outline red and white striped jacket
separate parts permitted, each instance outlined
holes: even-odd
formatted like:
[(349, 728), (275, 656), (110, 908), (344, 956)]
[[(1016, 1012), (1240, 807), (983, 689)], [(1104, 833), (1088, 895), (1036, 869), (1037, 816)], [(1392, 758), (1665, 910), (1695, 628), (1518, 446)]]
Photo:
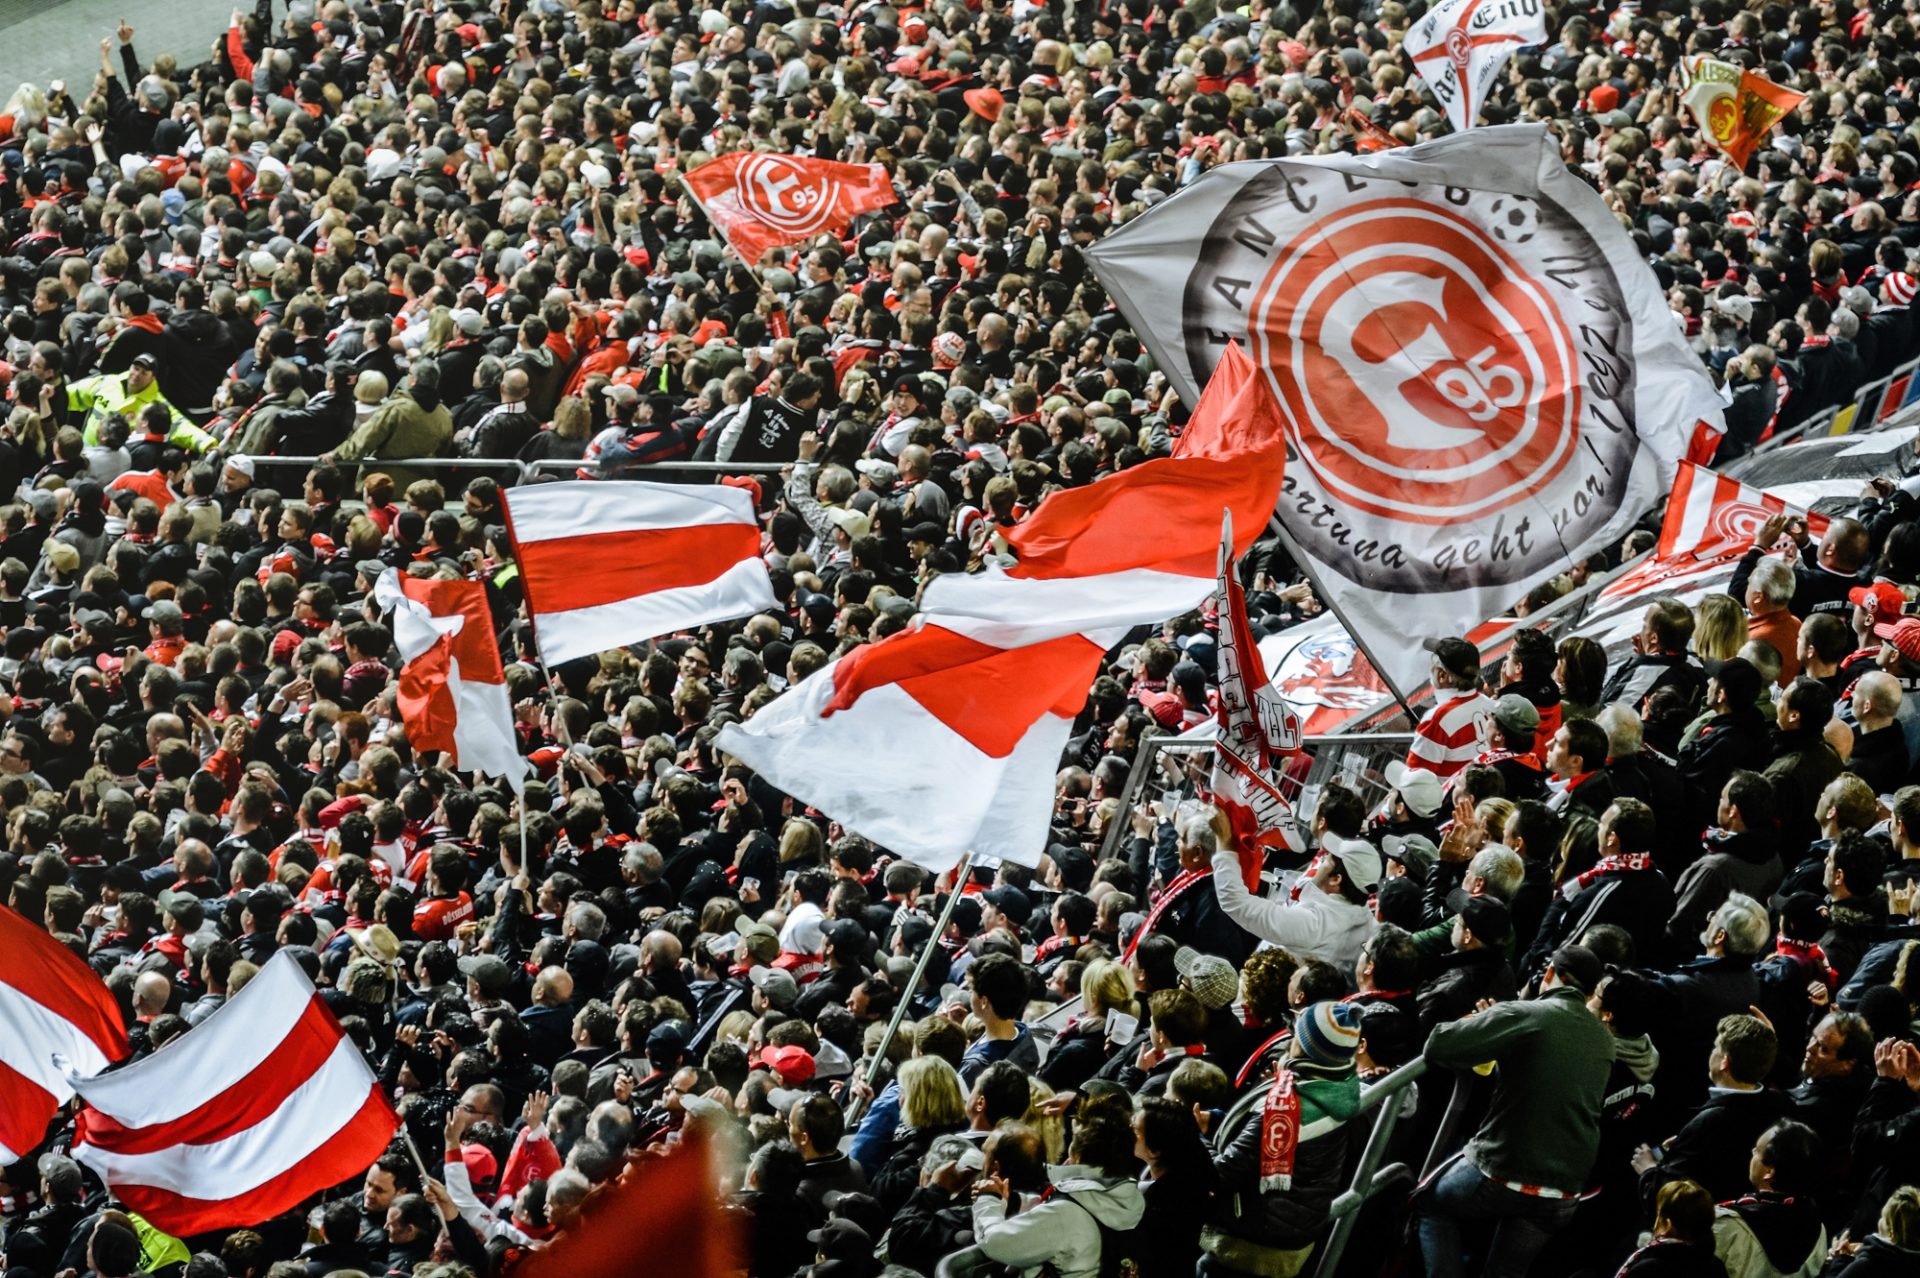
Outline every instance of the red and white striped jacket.
[(1406, 761), (1409, 767), (1425, 768), (1444, 780), (1470, 763), (1480, 750), (1477, 720), (1482, 714), (1490, 715), (1494, 708), (1493, 700), (1480, 691), (1441, 690), (1436, 693), (1436, 704), (1418, 724)]

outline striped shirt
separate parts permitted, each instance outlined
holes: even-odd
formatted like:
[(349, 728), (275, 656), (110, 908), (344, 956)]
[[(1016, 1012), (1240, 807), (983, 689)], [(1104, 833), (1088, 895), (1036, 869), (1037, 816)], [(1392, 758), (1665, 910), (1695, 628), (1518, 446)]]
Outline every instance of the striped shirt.
[(1427, 769), (1443, 780), (1452, 776), (1473, 760), (1480, 750), (1477, 718), (1493, 713), (1495, 702), (1480, 691), (1442, 690), (1437, 693), (1437, 703), (1418, 724), (1406, 761), (1408, 766)]

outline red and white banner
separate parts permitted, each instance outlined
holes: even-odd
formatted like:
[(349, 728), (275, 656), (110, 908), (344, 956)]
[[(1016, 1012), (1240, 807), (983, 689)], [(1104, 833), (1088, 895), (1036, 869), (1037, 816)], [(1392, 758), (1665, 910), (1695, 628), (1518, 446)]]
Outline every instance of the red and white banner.
[(1670, 596), (1691, 607), (1706, 595), (1724, 592), (1762, 525), (1775, 515), (1804, 519), (1815, 542), (1826, 533), (1830, 518), (1792, 505), (1775, 494), (1748, 485), (1691, 462), (1680, 463), (1656, 548), (1649, 557), (1602, 588), (1593, 611), (1580, 625), (1579, 632), (1608, 648), (1610, 660), (1629, 653), (1631, 638), (1638, 631), (1646, 604), (1656, 597)]
[(1269, 683), (1258, 646), (1254, 643), (1233, 550), (1232, 515), (1223, 516), (1217, 578), (1219, 606), (1217, 647), (1218, 703), (1214, 761), (1210, 784), (1217, 805), (1227, 817), (1248, 890), (1257, 890), (1266, 847), (1304, 847), (1290, 808), (1272, 778), (1278, 761), (1301, 749), (1300, 718)]
[(725, 726), (716, 744), (784, 790), (892, 851), (939, 872), (968, 852), (1037, 866), (1050, 816), (1055, 768), (1105, 652), (1133, 627), (1197, 608), (1216, 584), (1218, 541), (1193, 512), (1225, 505), (1256, 534), (1264, 526), (1280, 486), (1282, 458), (1270, 395), (1236, 350), (1228, 352), (1172, 456), (1135, 466), (1090, 487), (1054, 494), (1004, 537), (1019, 559), (1015, 568), (941, 577), (924, 592), (922, 625), (845, 656), (765, 707), (743, 726)]
[(373, 1072), (289, 953), (278, 954), (221, 1009), (165, 1049), (116, 1072), (73, 1081), (83, 1102), (72, 1155), (100, 1175), (118, 1201), (163, 1231), (179, 1236), (257, 1224), (361, 1172), (386, 1149), (399, 1124)]
[(750, 493), (740, 488), (617, 481), (573, 481), (503, 490), (502, 500), (535, 633), (544, 660), (556, 663), (718, 621), (735, 619), (778, 607), (760, 550), (760, 531)]
[(1403, 49), (1443, 107), (1455, 130), (1469, 130), (1506, 62), (1522, 47), (1544, 43), (1548, 34), (1543, 0), (1441, 0), (1407, 31)]
[(0, 1045), (0, 1165), (11, 1163), (39, 1146), (56, 1111), (74, 1094), (67, 1070), (83, 1075), (97, 1073), (127, 1055), (129, 1049), (119, 1005), (96, 973), (78, 956), (12, 909), (0, 906)]
[(389, 569), (375, 583), (374, 598), (381, 608), (390, 611), (395, 644), (402, 659), (396, 701), (413, 750), (451, 752), (457, 768), (506, 779), (518, 791), (528, 767), (519, 753), (510, 702), (484, 585), (475, 581), (414, 578)]
[(745, 262), (755, 265), (768, 250), (794, 244), (823, 233), (840, 236), (853, 217), (892, 205), (898, 198), (883, 165), (850, 164), (784, 154), (739, 152), (716, 158), (682, 177), (684, 187)]
[(1326, 613), (1261, 640), (1259, 646), (1265, 668), (1272, 672), (1272, 687), (1303, 719), (1303, 735), (1312, 736), (1333, 732), (1353, 718), (1391, 698), (1392, 693), (1350, 635), (1331, 613)]
[(1699, 420), (1721, 421), (1718, 393), (1675, 328), (1659, 285), (1597, 195), (1566, 170), (1553, 137), (1539, 126), (1498, 126), (1378, 154), (1315, 156), (1223, 164), (1088, 250), (1090, 262), (1176, 388), (1189, 400), (1232, 340), (1242, 340), (1281, 404), (1289, 457), (1279, 516), (1324, 597), (1374, 654), (1388, 683), (1409, 694), (1425, 680), (1424, 640), (1462, 633), (1629, 528), (1661, 495)]
[(922, 608), (931, 616), (954, 616), (1018, 626), (1026, 641), (1164, 620), (1196, 607), (1216, 585), (1219, 544), (1210, 520), (1195, 516), (1225, 507), (1235, 523), (1235, 554), (1245, 553), (1267, 526), (1282, 489), (1285, 428), (1270, 386), (1236, 344), (1226, 348), (1170, 457), (1146, 462), (1095, 484), (1050, 495), (1028, 518), (1003, 534), (1017, 562), (1013, 567), (938, 577), (924, 591)]

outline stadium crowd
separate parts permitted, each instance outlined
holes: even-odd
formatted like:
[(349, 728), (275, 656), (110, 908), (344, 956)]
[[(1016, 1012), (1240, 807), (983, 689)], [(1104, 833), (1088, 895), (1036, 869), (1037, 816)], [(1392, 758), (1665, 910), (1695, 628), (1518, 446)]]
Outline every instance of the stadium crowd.
[[(873, 4), (264, 1), (203, 48), (161, 53), (106, 32), (95, 83), (20, 87), (0, 115), (0, 382), (0, 685), (0, 892), (95, 966), (123, 1005), (136, 1058), (191, 1032), (282, 950), (307, 967), (444, 1178), (422, 1179), (403, 1144), (310, 1209), (216, 1236), (171, 1240), (126, 1214), (70, 1156), (69, 1118), (0, 1176), (8, 1278), (489, 1276), (551, 1237), (634, 1158), (702, 1131), (738, 1155), (727, 1192), (755, 1278), (998, 1273), (1283, 1278), (1308, 1271), (1374, 1116), (1362, 1089), (1422, 1058), (1394, 1154), (1416, 1165), (1449, 1112), (1465, 1145), (1423, 1184), (1369, 1202), (1341, 1273), (1398, 1262), (1431, 1275), (1879, 1275), (1920, 1273), (1920, 615), (1920, 506), (1888, 476), (1792, 562), (1760, 553), (1801, 528), (1769, 525), (1729, 596), (1650, 606), (1631, 659), (1529, 631), (1493, 667), (1464, 639), (1439, 643), (1415, 745), (1362, 792), (1328, 783), (1303, 813), (1312, 855), (1272, 857), (1279, 883), (1254, 896), (1186, 774), (1171, 768), (1122, 805), (1138, 743), (1207, 719), (1216, 643), (1207, 616), (1179, 617), (1115, 651), (1076, 727), (1041, 868), (978, 866), (961, 886), (891, 856), (721, 757), (713, 738), (846, 650), (903, 629), (930, 574), (970, 570), (1039, 501), (1163, 454), (1187, 415), (1084, 263), (1084, 247), (1220, 162), (1434, 138), (1447, 127), (1396, 48), (1422, 4)], [(1660, 3), (1549, 6), (1551, 43), (1513, 58), (1483, 118), (1542, 123), (1628, 227), (1729, 403), (1724, 462), (1919, 354), (1920, 62), (1911, 4)], [(734, 463), (759, 505), (780, 612), (540, 670), (498, 495), (536, 461), (562, 476), (637, 476), (676, 458)], [(486, 581), (524, 750), (538, 774), (523, 795), (410, 750), (396, 713), (394, 641), (367, 592), (386, 568)], [(899, 204), (750, 267), (728, 254), (678, 180), (707, 157), (748, 147), (886, 165)], [(1714, 53), (1808, 94), (1742, 174), (1717, 158), (1680, 104), (1679, 60)], [(1271, 633), (1319, 610), (1284, 553), (1265, 545), (1247, 571), (1256, 628)], [(463, 471), (399, 465), (432, 457), (502, 463)]]

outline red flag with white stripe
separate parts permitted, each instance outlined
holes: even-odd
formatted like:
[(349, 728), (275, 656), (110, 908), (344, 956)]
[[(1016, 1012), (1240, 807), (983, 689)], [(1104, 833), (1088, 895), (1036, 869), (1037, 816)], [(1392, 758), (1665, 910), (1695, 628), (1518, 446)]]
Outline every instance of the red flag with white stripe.
[(484, 585), (474, 581), (415, 578), (389, 568), (375, 583), (375, 602), (391, 613), (395, 645), (403, 661), (396, 699), (410, 744), (417, 751), (451, 752), (457, 768), (504, 778), (518, 791), (528, 767), (518, 751), (510, 701)]
[(1054, 495), (1004, 537), (1020, 558), (1015, 568), (940, 578), (924, 593), (922, 625), (842, 657), (740, 724), (723, 727), (718, 747), (852, 830), (936, 872), (948, 868), (967, 852), (1037, 865), (1051, 808), (1054, 770), (1105, 652), (1132, 627), (1197, 608), (1216, 584), (1217, 536), (1192, 512), (1225, 505), (1257, 534), (1277, 503), (1283, 463), (1278, 417), (1270, 392), (1233, 347), (1203, 394), (1175, 456), (1138, 465), (1088, 487)]
[(540, 652), (547, 662), (560, 662), (714, 622), (738, 618), (778, 607), (760, 550), (760, 532), (750, 493), (727, 485), (693, 486), (632, 481), (575, 481), (503, 490), (502, 499)]
[(118, 1201), (163, 1231), (179, 1236), (258, 1223), (362, 1171), (386, 1149), (399, 1123), (374, 1074), (290, 954), (281, 952), (209, 1019), (160, 1051), (121, 1070), (73, 1082), (85, 1106), (78, 1117), (73, 1156), (101, 1176)]
[(1256, 889), (1266, 849), (1305, 845), (1296, 830), (1291, 808), (1271, 779), (1276, 764), (1301, 748), (1300, 718), (1268, 680), (1259, 648), (1253, 640), (1233, 549), (1231, 513), (1223, 518), (1218, 559), (1217, 588), (1219, 600), (1217, 737), (1210, 785), (1216, 804), (1227, 817), (1248, 890)]
[(1783, 499), (1691, 462), (1679, 463), (1658, 541), (1651, 557), (1601, 590), (1601, 599), (1610, 600), (1638, 596), (1656, 585), (1671, 589), (1740, 559), (1754, 543), (1755, 536), (1770, 517), (1783, 516), (1805, 520), (1811, 537), (1817, 540), (1826, 533), (1829, 518), (1786, 503)]
[(54, 1114), (74, 1093), (61, 1062), (79, 1074), (98, 1073), (130, 1050), (118, 1005), (97, 974), (78, 956), (13, 910), (0, 905), (0, 1052), (0, 1165), (10, 1164), (39, 1145)]

